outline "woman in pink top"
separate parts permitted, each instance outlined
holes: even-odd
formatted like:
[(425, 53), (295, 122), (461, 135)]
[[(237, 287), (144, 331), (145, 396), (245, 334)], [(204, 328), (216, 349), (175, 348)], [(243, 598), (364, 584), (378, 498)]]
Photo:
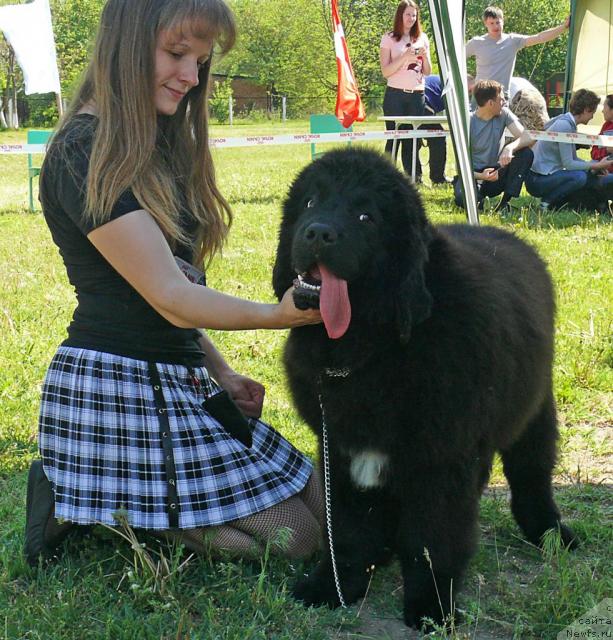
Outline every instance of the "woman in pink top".
[[(424, 115), (424, 76), (431, 73), (430, 51), (428, 37), (422, 32), (419, 17), (419, 6), (412, 0), (401, 0), (396, 11), (393, 30), (382, 37), (380, 48), (380, 61), (382, 73), (387, 80), (387, 86), (384, 98), (383, 109), (385, 116)], [(402, 161), (405, 172), (410, 175), (412, 167), (412, 149), (413, 141), (409, 139), (402, 139)], [(387, 140), (385, 151), (391, 154), (393, 141)], [(395, 122), (386, 120), (386, 129), (395, 129)], [(401, 125), (401, 129), (412, 129), (412, 125)], [(418, 182), (422, 176), (417, 176)]]

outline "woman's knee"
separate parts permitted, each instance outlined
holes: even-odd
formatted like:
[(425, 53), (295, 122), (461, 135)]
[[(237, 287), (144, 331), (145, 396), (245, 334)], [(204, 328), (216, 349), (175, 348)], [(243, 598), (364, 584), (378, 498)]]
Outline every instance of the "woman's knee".
[(309, 557), (315, 553), (320, 547), (322, 536), (320, 526), (316, 519), (305, 506), (305, 513), (300, 526), (293, 528), (287, 527), (284, 532), (279, 532), (280, 541), (279, 548), (280, 553), (290, 559), (304, 559)]

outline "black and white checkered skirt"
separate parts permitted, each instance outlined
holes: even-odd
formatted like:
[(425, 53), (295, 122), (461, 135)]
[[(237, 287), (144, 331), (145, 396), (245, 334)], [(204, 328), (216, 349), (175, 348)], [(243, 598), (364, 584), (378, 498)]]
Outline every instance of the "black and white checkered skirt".
[(112, 514), (122, 510), (133, 527), (159, 530), (177, 527), (185, 529), (214, 525), (251, 515), (286, 499), (302, 490), (313, 471), (311, 462), (268, 425), (258, 420), (249, 419), (253, 432), (253, 442), (251, 448), (235, 439), (202, 407), (204, 399), (220, 391), (204, 368), (190, 369), (181, 365), (152, 363), (100, 352), (61, 346), (49, 367), (43, 387), (40, 419), (39, 445), (45, 471), (54, 488), (56, 503), (55, 518), (83, 524), (92, 523), (117, 524)]

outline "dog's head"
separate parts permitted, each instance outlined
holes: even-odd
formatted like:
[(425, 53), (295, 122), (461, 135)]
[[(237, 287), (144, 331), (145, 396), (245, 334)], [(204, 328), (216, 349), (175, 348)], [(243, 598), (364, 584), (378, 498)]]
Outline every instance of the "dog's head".
[(330, 338), (341, 338), (352, 323), (394, 326), (401, 340), (408, 340), (412, 326), (428, 317), (431, 309), (431, 297), (425, 286), (424, 272), (431, 232), (417, 191), (385, 157), (371, 150), (348, 148), (328, 153), (305, 168), (294, 181), (285, 202), (272, 285), (278, 298), (295, 282), (294, 300), (299, 307), (320, 307), (326, 330)]

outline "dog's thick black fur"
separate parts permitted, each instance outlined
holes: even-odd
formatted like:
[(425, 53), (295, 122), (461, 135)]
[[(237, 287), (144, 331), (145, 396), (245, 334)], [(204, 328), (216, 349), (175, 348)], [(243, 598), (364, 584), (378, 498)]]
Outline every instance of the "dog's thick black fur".
[[(347, 327), (307, 326), (291, 330), (284, 358), (295, 406), (322, 442), (322, 414), (317, 396), (321, 393), (329, 439), (333, 538), (343, 597), (349, 603), (364, 595), (369, 578), (368, 568), (398, 554), (404, 578), (404, 620), (409, 626), (419, 626), (424, 615), (440, 622), (452, 611), (449, 592), (457, 593), (465, 568), (475, 549), (479, 499), (489, 477), (494, 452), (500, 451), (512, 493), (512, 512), (528, 540), (538, 546), (546, 530), (559, 529), (564, 545), (575, 546), (573, 532), (562, 523), (552, 496), (551, 476), (556, 454), (556, 412), (552, 390), (554, 307), (552, 285), (545, 266), (534, 250), (511, 234), (495, 228), (460, 225), (434, 227), (427, 220), (418, 193), (384, 157), (372, 151), (350, 149), (328, 153), (304, 169), (292, 186), (285, 204), (273, 280), (279, 298), (299, 274), (330, 272), (346, 283), (352, 313)], [(328, 551), (313, 572), (295, 586), (294, 595), (308, 604), (339, 605)]]

